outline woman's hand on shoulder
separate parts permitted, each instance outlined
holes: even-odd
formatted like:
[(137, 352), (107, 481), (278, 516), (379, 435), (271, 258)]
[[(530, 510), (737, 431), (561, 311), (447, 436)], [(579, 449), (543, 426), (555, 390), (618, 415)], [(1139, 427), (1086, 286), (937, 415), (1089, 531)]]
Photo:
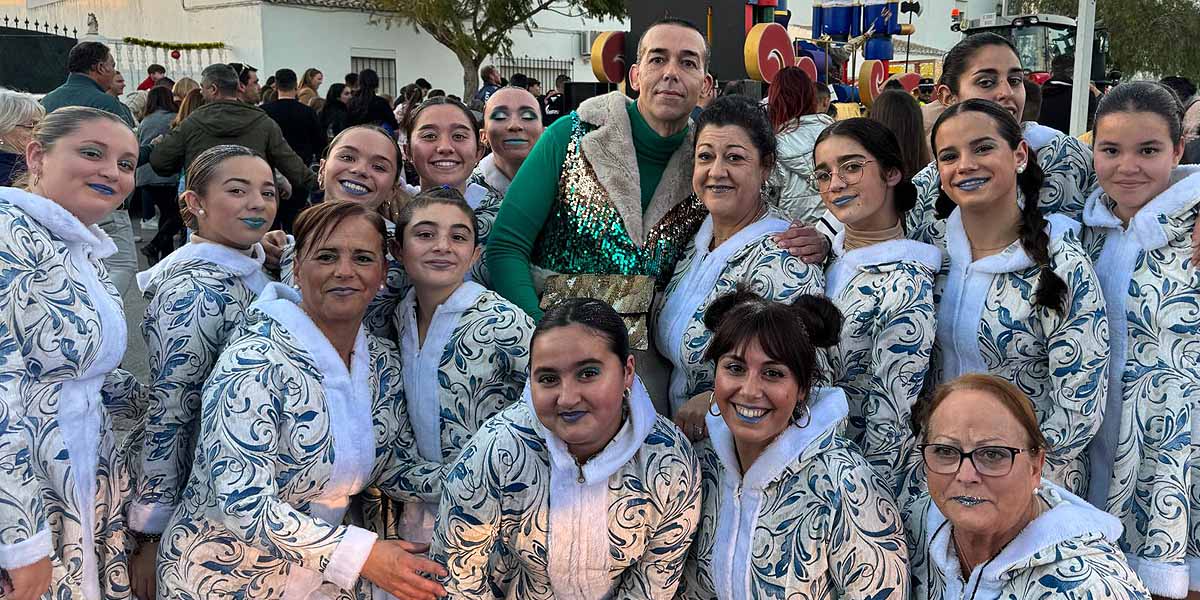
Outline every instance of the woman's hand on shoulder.
[(806, 264), (822, 264), (830, 252), (831, 246), (830, 240), (818, 231), (814, 226), (798, 221), (793, 221), (788, 229), (775, 235), (775, 239), (782, 249), (788, 250), (793, 256), (801, 258)]
[(418, 544), (401, 540), (379, 540), (374, 545), (361, 571), (361, 576), (401, 600), (432, 600), (447, 595), (443, 586), (425, 576), (445, 577), (449, 574), (442, 565), (417, 555), (428, 551), (428, 544)]
[(276, 269), (279, 267), (282, 256), (283, 249), (287, 243), (287, 235), (283, 230), (268, 231), (263, 237), (261, 242), (264, 249), (265, 257), (265, 267)]
[(698, 442), (708, 437), (707, 427), (705, 422), (712, 396), (712, 392), (704, 392), (694, 396), (681, 406), (674, 417), (674, 422), (691, 442)]

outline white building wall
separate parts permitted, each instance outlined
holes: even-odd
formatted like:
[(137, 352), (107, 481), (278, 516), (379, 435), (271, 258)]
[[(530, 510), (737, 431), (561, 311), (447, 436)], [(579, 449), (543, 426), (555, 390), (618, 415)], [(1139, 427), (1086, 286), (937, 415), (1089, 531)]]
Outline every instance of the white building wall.
[[(80, 37), (86, 34), (88, 13), (96, 13), (102, 37), (118, 40), (126, 36), (159, 41), (186, 42), (224, 42), (228, 47), (225, 60), (243, 62), (255, 65), (261, 64), (263, 57), (260, 10), (257, 5), (225, 0), (0, 0), (0, 12), (10, 12), (77, 29)], [(126, 73), (126, 80), (134, 85), (146, 77), (143, 73)], [(160, 55), (160, 61), (171, 76), (173, 65), (170, 56)], [(118, 53), (118, 68), (126, 71), (122, 64)]]

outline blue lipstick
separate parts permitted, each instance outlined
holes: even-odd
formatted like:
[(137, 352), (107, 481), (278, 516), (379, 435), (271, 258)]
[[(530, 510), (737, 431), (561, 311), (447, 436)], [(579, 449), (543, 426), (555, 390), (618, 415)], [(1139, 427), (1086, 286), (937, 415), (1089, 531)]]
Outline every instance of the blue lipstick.
[(104, 195), (111, 196), (115, 194), (115, 190), (110, 187), (100, 184), (86, 184), (92, 189), (99, 192)]
[(266, 225), (266, 220), (262, 218), (242, 218), (238, 219), (245, 224), (252, 229), (260, 229)]

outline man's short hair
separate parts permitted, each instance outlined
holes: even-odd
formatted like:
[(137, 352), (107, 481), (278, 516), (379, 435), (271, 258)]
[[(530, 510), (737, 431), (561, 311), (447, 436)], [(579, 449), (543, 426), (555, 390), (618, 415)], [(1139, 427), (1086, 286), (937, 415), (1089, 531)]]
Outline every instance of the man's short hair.
[(275, 88), (280, 91), (289, 92), (297, 90), (298, 80), (297, 74), (294, 70), (287, 68), (281, 68), (275, 72), (274, 78)]
[(85, 41), (77, 44), (68, 52), (68, 72), (86, 74), (99, 65), (103, 64), (110, 55), (110, 50), (105, 44), (98, 42)]
[(358, 83), (358, 73), (347, 73), (344, 78), (344, 85), (351, 87), (356, 87)]
[(529, 77), (522, 73), (515, 73), (510, 77), (509, 82), (510, 86), (528, 89), (531, 83)]
[(572, 80), (568, 75), (560, 73), (556, 76), (555, 81), (555, 86), (557, 87), (561, 85), (564, 85)]
[(496, 73), (497, 68), (493, 65), (485, 65), (480, 71), (480, 76), (483, 83), (486, 84), (490, 83), (490, 79), (493, 74)]
[(236, 62), (232, 62), (227, 65), (232, 68), (236, 74), (239, 82), (244, 85), (249, 84), (249, 78), (251, 73), (257, 73), (257, 69), (247, 64)]
[(166, 71), (165, 67), (159, 64), (151, 64), (147, 69), (148, 75), (153, 75), (157, 73), (165, 75)]
[(1173, 75), (1162, 78), (1159, 82), (1166, 86), (1176, 93), (1181, 102), (1186, 103), (1197, 91), (1197, 87), (1189, 78)]
[(419, 87), (426, 91), (432, 90), (431, 84), (424, 78), (418, 78), (414, 83)]
[(828, 85), (823, 83), (818, 82), (814, 82), (814, 88), (816, 96), (826, 98), (830, 98), (831, 94)]
[(229, 65), (221, 63), (217, 63), (205, 68), (202, 72), (200, 85), (203, 89), (215, 84), (218, 94), (224, 96), (236, 96), (239, 91), (239, 80), (238, 75), (235, 69)]
[(703, 66), (706, 71), (710, 63), (711, 53), (707, 38), (703, 32), (693, 23), (685, 19), (667, 16), (660, 19), (649, 25), (642, 33), (638, 40), (636, 58), (640, 64), (645, 49), (643, 46), (644, 38), (650, 30), (656, 27), (664, 25), (671, 25), (690, 29), (698, 33), (703, 41)]

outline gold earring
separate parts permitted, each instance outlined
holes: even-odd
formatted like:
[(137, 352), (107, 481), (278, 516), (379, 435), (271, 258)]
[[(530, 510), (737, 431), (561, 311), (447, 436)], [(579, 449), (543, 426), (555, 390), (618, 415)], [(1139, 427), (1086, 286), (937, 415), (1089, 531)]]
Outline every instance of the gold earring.
[(708, 407), (708, 414), (712, 416), (717, 417), (721, 416), (719, 411), (714, 412), (714, 408), (716, 407), (715, 390), (710, 392), (710, 399)]

